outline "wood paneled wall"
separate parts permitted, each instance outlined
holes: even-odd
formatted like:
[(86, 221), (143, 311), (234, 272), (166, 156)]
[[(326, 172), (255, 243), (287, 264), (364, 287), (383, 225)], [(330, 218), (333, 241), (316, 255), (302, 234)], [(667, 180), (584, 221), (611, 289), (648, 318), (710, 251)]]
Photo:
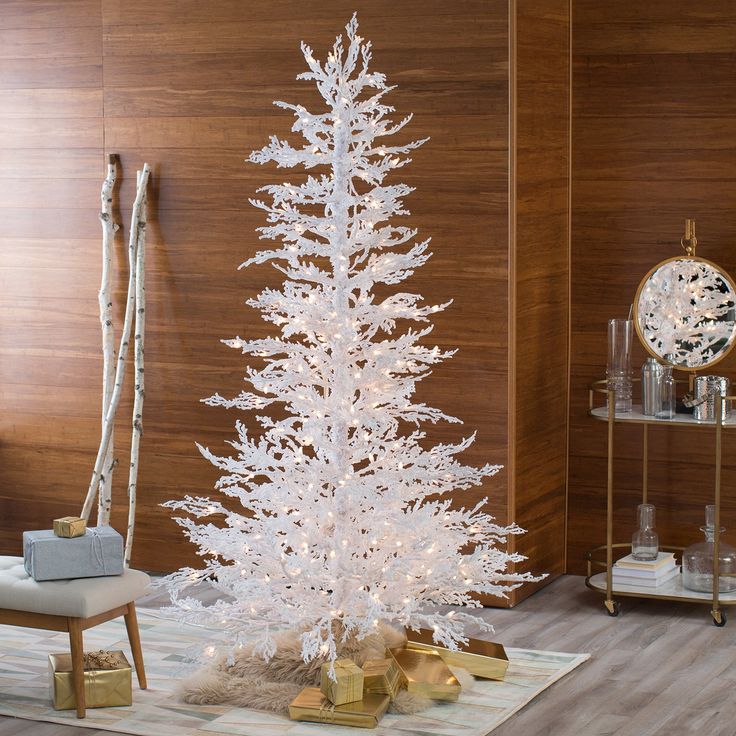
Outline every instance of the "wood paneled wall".
[(100, 271), (99, 189), (103, 158), (102, 17), (99, 1), (74, 0), (61, 4), (5, 0), (0, 11), (0, 396), (0, 548), (4, 552), (19, 553), (22, 530), (49, 526), (49, 520), (62, 513), (77, 511), (83, 497), (100, 423), (99, 397), (101, 364), (96, 296)]
[[(121, 153), (123, 220), (128, 221), (135, 169), (146, 159), (155, 167), (148, 269), (147, 391), (135, 565), (167, 571), (191, 560), (191, 548), (159, 503), (188, 492), (209, 493), (218, 474), (197, 452), (194, 441), (226, 451), (236, 416), (198, 403), (216, 390), (227, 396), (240, 391), (245, 366), (241, 357), (218, 342), (231, 335), (263, 336), (270, 328), (243, 301), (280, 276), (269, 266), (235, 269), (261, 246), (254, 229), (263, 223), (262, 214), (246, 202), (258, 186), (281, 179), (285, 174), (242, 161), (272, 133), (288, 136), (292, 117), (272, 105), (274, 98), (317, 104), (311, 85), (294, 81), (304, 65), (298, 42), (305, 38), (323, 55), (354, 10), (353, 2), (239, 2), (81, 0), (50, 4), (31, 1), (4, 5), (2, 54), (14, 63), (0, 72), (8, 103), (3, 105), (2, 172), (3, 235), (0, 333), (3, 403), (0, 455), (3, 551), (19, 551), (19, 530), (47, 525), (53, 516), (75, 510), (82, 498), (97, 441), (100, 358), (96, 300), (99, 268), (97, 206), (104, 151)], [(400, 86), (391, 100), (400, 112), (416, 113), (405, 137), (433, 137), (401, 175), (418, 190), (408, 201), (414, 224), (433, 239), (434, 258), (413, 279), (412, 288), (435, 300), (455, 299), (453, 308), (437, 320), (435, 337), (442, 346), (458, 345), (460, 353), (421, 387), (424, 396), (461, 417), (480, 434), (467, 460), (506, 462), (507, 373), (507, 272), (508, 44), (506, 4), (465, 0), (451, 7), (442, 2), (364, 3), (360, 16), (362, 35), (374, 40), (374, 63)], [(488, 493), (501, 518), (506, 516), (507, 480), (502, 474), (474, 495)], [(117, 473), (116, 504), (125, 503), (122, 473)], [(437, 433), (446, 439), (458, 434), (448, 426)], [(123, 424), (116, 433), (122, 449), (127, 432)]]
[(523, 569), (547, 572), (550, 577), (540, 584), (523, 586), (513, 597), (515, 603), (564, 571), (566, 488), (569, 300), (570, 12), (570, 0), (521, 0), (516, 3), (513, 51), (512, 135), (513, 149), (511, 185), (512, 261), (510, 272), (513, 301), (510, 434), (513, 438), (513, 487), (511, 517), (529, 531), (517, 540), (517, 549), (529, 558)]
[[(697, 218), (698, 254), (722, 265), (727, 271), (736, 272), (736, 204), (733, 181), (736, 168), (736, 5), (729, 2), (692, 3), (681, 0), (658, 0), (642, 3), (575, 0), (573, 19), (572, 344), (571, 376), (568, 571), (582, 573), (584, 551), (605, 541), (606, 426), (587, 417), (587, 384), (604, 375), (606, 358), (606, 322), (611, 317), (626, 317), (639, 281), (654, 263), (681, 252), (679, 242), (686, 216)], [(704, 504), (712, 502), (714, 438), (709, 430), (668, 430), (650, 429), (650, 499), (657, 507), (660, 538), (663, 543), (686, 545), (700, 539)], [(634, 529), (636, 505), (640, 502), (642, 428), (633, 427), (616, 430), (615, 503), (615, 537), (626, 542)], [(724, 525), (736, 527), (734, 448), (726, 437), (724, 477)], [(736, 357), (731, 356), (716, 367), (716, 372), (736, 378)], [(645, 355), (638, 345), (633, 362), (638, 369)]]

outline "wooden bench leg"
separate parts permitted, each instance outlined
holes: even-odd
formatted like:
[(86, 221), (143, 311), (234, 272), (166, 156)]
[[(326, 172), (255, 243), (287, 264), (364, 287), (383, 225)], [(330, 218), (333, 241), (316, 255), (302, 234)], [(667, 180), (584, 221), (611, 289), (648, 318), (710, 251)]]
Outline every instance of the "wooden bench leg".
[(131, 648), (138, 681), (140, 689), (147, 690), (147, 685), (143, 658), (136, 612), (134, 602), (130, 602), (127, 607), (127, 612), (124, 617), (129, 641)]
[(86, 703), (84, 681), (84, 667), (83, 632), (80, 618), (67, 618), (68, 626), (72, 664), (72, 677), (76, 702), (76, 712), (78, 718), (86, 718)]

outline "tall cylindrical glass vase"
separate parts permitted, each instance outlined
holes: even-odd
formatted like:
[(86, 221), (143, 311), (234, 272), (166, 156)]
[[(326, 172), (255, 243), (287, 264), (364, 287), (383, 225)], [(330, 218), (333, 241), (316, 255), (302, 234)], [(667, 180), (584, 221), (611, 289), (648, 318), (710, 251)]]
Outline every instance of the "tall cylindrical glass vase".
[(616, 403), (615, 412), (620, 413), (632, 412), (632, 384), (631, 355), (633, 332), (633, 321), (626, 319), (611, 319), (608, 323), (608, 340), (607, 383), (608, 389), (616, 391)]

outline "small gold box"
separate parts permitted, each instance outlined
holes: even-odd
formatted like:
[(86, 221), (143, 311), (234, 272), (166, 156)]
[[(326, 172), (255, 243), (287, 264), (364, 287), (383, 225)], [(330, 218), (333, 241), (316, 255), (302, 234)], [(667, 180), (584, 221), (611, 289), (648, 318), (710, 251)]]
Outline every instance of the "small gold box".
[(466, 669), (470, 674), (484, 679), (503, 680), (509, 665), (508, 657), (503, 645), (482, 640), (470, 638), (467, 645), (456, 651), (451, 650), (434, 643), (432, 632), (426, 629), (422, 629), (418, 632), (406, 629), (407, 648), (419, 651), (433, 651), (438, 653), (446, 664)]
[(331, 679), (329, 674), (330, 664), (326, 663), (321, 666), (320, 692), (334, 705), (341, 705), (360, 700), (363, 696), (364, 673), (351, 659), (341, 659), (334, 662), (334, 671), (336, 680)]
[(363, 666), (364, 680), (364, 693), (369, 693), (388, 694), (393, 701), (398, 692), (406, 683), (404, 678), (395, 660), (391, 657), (383, 659), (369, 660), (365, 662)]
[[(86, 708), (94, 708), (124, 706), (132, 706), (132, 669), (122, 651), (113, 651), (108, 653), (115, 668), (105, 669), (85, 669), (84, 678)], [(57, 710), (68, 710), (76, 708), (76, 700), (73, 683), (71, 655), (67, 653), (49, 654), (49, 666), (50, 684), (53, 706)]]
[(407, 690), (435, 700), (458, 701), (461, 689), (461, 685), (438, 654), (430, 651), (420, 651), (402, 648), (389, 650), (407, 683)]
[(389, 707), (390, 699), (388, 695), (376, 694), (365, 694), (361, 700), (337, 706), (330, 702), (317, 687), (306, 687), (292, 702), (289, 707), (289, 717), (293, 720), (368, 728), (375, 728)]
[(56, 519), (53, 522), (53, 529), (54, 533), (57, 537), (68, 538), (74, 538), (84, 536), (86, 532), (86, 520), (78, 517), (69, 516)]

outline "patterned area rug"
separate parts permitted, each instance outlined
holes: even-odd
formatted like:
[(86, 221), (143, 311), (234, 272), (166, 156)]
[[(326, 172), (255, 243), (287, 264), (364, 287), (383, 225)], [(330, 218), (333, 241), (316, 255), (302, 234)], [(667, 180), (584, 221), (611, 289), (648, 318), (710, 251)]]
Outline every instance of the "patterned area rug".
[[(0, 715), (148, 736), (211, 736), (218, 734), (245, 736), (353, 736), (363, 731), (348, 727), (301, 723), (247, 709), (218, 706), (193, 706), (178, 702), (173, 694), (178, 679), (189, 671), (188, 659), (193, 651), (202, 650), (212, 641), (213, 632), (201, 628), (183, 625), (139, 611), (139, 620), (149, 686), (147, 691), (137, 690), (134, 680), (134, 705), (130, 707), (90, 709), (85, 720), (77, 720), (73, 711), (54, 711), (50, 703), (47, 658), (48, 653), (68, 651), (67, 634), (0, 626)], [(386, 715), (372, 734), (384, 736), (485, 736), (548, 687), (588, 659), (589, 654), (572, 654), (507, 648), (510, 664), (505, 682), (476, 680), (472, 690), (464, 689), (458, 703), (438, 704), (429, 710), (414, 716)], [(85, 632), (85, 650), (123, 649), (131, 660), (123, 620), (119, 619)]]

